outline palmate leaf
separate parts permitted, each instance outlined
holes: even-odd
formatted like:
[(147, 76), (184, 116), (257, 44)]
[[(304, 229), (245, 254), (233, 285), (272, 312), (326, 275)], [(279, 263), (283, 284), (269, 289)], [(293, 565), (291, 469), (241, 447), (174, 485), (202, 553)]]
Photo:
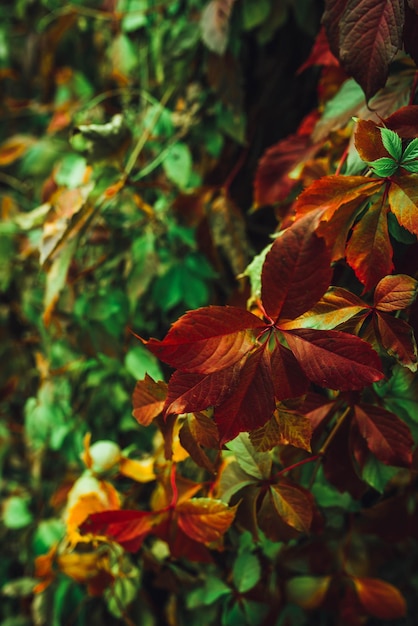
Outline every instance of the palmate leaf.
[[(145, 343), (152, 352), (177, 370), (170, 379), (164, 415), (197, 412), (213, 406), (213, 416), (219, 432), (219, 444), (223, 445), (244, 431), (252, 431), (263, 426), (272, 417), (277, 401), (300, 396), (306, 392), (310, 382), (336, 390), (359, 389), (384, 377), (378, 356), (367, 343), (357, 337), (336, 331), (326, 331), (289, 327), (292, 319), (303, 314), (318, 301), (327, 289), (331, 278), (330, 253), (323, 239), (315, 233), (319, 215), (314, 212), (295, 222), (275, 240), (266, 256), (261, 275), (261, 307), (268, 320), (263, 320), (242, 308), (214, 306), (188, 312), (174, 324), (162, 342), (152, 339)], [(354, 197), (370, 186), (370, 180), (355, 180)], [(356, 301), (353, 306), (367, 309), (368, 305)]]
[(367, 99), (371, 98), (385, 83), (389, 72), (389, 65), (397, 53), (402, 47), (402, 35), (404, 20), (404, 0), (338, 0), (326, 0), (323, 20), (330, 43), (332, 52), (338, 57), (347, 73), (355, 78), (364, 90)]

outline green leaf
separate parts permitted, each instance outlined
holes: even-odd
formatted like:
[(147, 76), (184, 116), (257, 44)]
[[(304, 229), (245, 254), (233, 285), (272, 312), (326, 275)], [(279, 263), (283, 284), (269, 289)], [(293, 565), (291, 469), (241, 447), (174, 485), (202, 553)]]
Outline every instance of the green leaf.
[(383, 144), (386, 149), (395, 161), (399, 161), (402, 155), (402, 141), (398, 134), (391, 130), (386, 128), (380, 128), (381, 135)]
[(9, 529), (15, 530), (23, 528), (29, 525), (33, 520), (33, 516), (28, 507), (28, 500), (26, 497), (16, 496), (12, 496), (4, 500), (2, 520), (5, 527)]
[(417, 161), (401, 162), (401, 164), (400, 164), (403, 168), (412, 173), (418, 173), (418, 159)]
[(418, 138), (414, 138), (416, 139), (411, 140), (407, 146), (406, 147), (402, 155), (402, 164), (404, 164), (404, 162), (411, 161), (417, 159), (418, 159)]
[(121, 23), (122, 31), (125, 32), (132, 32), (148, 24), (147, 14), (148, 4), (147, 0), (125, 0), (118, 3), (118, 11), (124, 15)]
[(187, 607), (192, 610), (202, 606), (207, 606), (213, 604), (221, 597), (232, 594), (229, 586), (224, 583), (221, 579), (213, 576), (207, 576), (204, 581), (203, 585), (187, 593), (186, 600)]
[(33, 549), (36, 555), (44, 554), (46, 552), (56, 543), (57, 543), (64, 538), (66, 529), (64, 522), (61, 519), (53, 518), (41, 520), (38, 524), (32, 540)]
[(251, 286), (251, 293), (253, 297), (257, 298), (261, 298), (261, 275), (262, 269), (267, 253), (270, 251), (272, 244), (268, 244), (259, 254), (255, 256), (251, 262), (247, 267), (243, 273), (243, 276), (249, 277)]
[(399, 471), (399, 469), (391, 466), (385, 465), (378, 460), (374, 455), (370, 455), (367, 460), (362, 470), (362, 477), (364, 481), (379, 492), (384, 493), (387, 484)]
[(144, 378), (146, 374), (150, 375), (155, 381), (162, 380), (163, 376), (159, 363), (155, 356), (142, 345), (137, 345), (129, 350), (125, 358), (125, 366), (128, 372), (137, 380)]
[(389, 231), (390, 235), (400, 242), (409, 245), (415, 243), (417, 239), (416, 235), (412, 233), (402, 226), (399, 223), (396, 217), (392, 212), (388, 212), (387, 218), (388, 222)]
[(163, 162), (163, 168), (168, 178), (181, 189), (186, 188), (190, 178), (192, 170), (192, 157), (189, 148), (185, 143), (177, 142), (170, 149)]
[(242, 9), (243, 28), (247, 31), (251, 30), (263, 23), (268, 17), (270, 13), (270, 0), (243, 0)]
[(241, 593), (245, 593), (254, 587), (259, 581), (261, 577), (261, 567), (260, 562), (257, 556), (249, 552), (242, 552), (237, 558), (234, 563), (232, 572), (233, 582), (237, 590)]
[(58, 185), (66, 186), (70, 188), (77, 188), (83, 181), (87, 164), (87, 162), (85, 158), (77, 154), (67, 154), (61, 161), (55, 174), (55, 180)]
[(388, 157), (382, 157), (372, 162), (368, 163), (372, 170), (377, 176), (385, 178), (393, 175), (397, 170), (399, 166), (397, 162), (392, 159)]
[(249, 475), (259, 480), (268, 479), (270, 475), (272, 463), (272, 458), (268, 452), (257, 452), (250, 440), (248, 433), (241, 433), (234, 439), (226, 444), (227, 449), (234, 453), (237, 462), (241, 469)]

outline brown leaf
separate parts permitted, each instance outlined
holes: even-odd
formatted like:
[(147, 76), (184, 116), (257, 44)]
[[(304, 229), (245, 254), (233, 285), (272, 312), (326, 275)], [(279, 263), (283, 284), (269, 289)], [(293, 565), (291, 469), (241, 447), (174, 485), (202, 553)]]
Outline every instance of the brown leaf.
[(167, 391), (167, 384), (161, 381), (155, 382), (147, 373), (144, 379), (137, 382), (132, 396), (133, 408), (132, 414), (139, 423), (144, 426), (148, 426), (162, 411), (165, 402)]

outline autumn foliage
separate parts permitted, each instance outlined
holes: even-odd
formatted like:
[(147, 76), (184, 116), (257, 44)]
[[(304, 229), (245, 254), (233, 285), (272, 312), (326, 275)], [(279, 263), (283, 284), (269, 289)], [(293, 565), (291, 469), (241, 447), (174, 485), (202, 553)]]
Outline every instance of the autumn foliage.
[[(37, 8), (46, 25), (41, 40), (40, 99), (48, 103), (43, 137), (17, 128), (0, 144), (0, 162), (6, 169), (1, 208), (5, 227), (0, 236), (19, 256), (20, 276), (7, 264), (2, 280), (25, 336), (3, 351), (5, 360), (19, 345), (19, 369), (8, 371), (0, 393), (10, 407), (20, 407), (21, 421), (8, 418), (6, 468), (14, 476), (13, 446), (23, 449), (30, 480), (23, 490), (14, 482), (3, 506), (6, 533), (30, 533), (31, 557), (26, 573), (2, 586), (6, 596), (26, 599), (20, 624), (88, 623), (82, 608), (71, 614), (71, 604), (93, 606), (96, 623), (279, 626), (413, 624), (416, 616), (418, 384), (417, 380), (418, 206), (418, 4), (411, 0), (326, 0), (321, 10), (308, 0), (297, 8), (267, 0), (192, 1), (185, 3), (102, 2), (45, 13), (46, 1)], [(264, 60), (253, 74), (247, 63), (253, 49), (262, 50), (267, 59), (287, 27), (309, 43), (291, 74), (310, 88), (311, 110), (302, 107), (293, 127), (259, 149), (259, 102), (242, 92), (243, 78), (257, 82)], [(83, 51), (83, 28), (102, 55), (103, 76), (91, 87), (81, 70), (59, 65), (59, 49), (69, 32)], [(4, 103), (7, 113), (32, 109), (11, 90)], [(153, 67), (150, 75), (138, 61), (140, 33)], [(316, 18), (314, 32), (303, 31), (304, 11)], [(36, 381), (27, 388), (20, 370), (36, 369)], [(44, 283), (34, 299), (35, 287), (40, 265)], [(89, 20), (108, 24), (103, 30), (85, 25)], [(18, 81), (10, 67), (0, 79)], [(36, 345), (29, 363), (23, 347)], [(14, 626), (6, 614), (0, 626)], [(28, 174), (38, 182), (26, 189)], [(51, 153), (51, 163), (36, 159)], [(175, 17), (179, 26), (163, 26)]]

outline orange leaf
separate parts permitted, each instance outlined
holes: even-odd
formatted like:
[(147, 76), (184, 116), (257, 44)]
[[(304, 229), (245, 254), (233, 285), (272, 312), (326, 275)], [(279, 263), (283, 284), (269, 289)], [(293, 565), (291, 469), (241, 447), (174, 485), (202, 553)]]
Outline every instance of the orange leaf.
[(182, 503), (176, 509), (178, 516), (178, 525), (188, 537), (198, 542), (206, 544), (217, 541), (222, 537), (229, 528), (235, 517), (236, 511), (236, 507), (230, 507), (220, 500), (215, 500), (208, 498), (196, 498)]
[(147, 373), (144, 379), (137, 382), (132, 396), (133, 408), (132, 414), (139, 423), (143, 426), (148, 426), (162, 411), (165, 402), (167, 391), (167, 386), (163, 381), (155, 382)]
[(361, 578), (353, 577), (352, 579), (359, 599), (365, 610), (370, 614), (380, 619), (397, 619), (406, 615), (406, 603), (404, 597), (398, 589), (389, 583), (379, 579), (369, 578)]
[(23, 155), (29, 147), (35, 143), (35, 139), (31, 137), (22, 135), (16, 135), (3, 142), (0, 146), (0, 167), (8, 166), (23, 156)]

